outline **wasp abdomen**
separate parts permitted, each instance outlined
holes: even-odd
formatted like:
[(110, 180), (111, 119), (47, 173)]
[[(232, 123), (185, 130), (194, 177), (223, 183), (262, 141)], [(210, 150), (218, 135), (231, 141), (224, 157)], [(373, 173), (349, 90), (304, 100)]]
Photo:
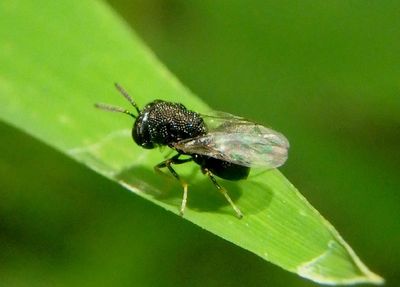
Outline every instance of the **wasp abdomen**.
[(194, 161), (201, 166), (202, 169), (206, 169), (221, 178), (234, 181), (239, 180), (245, 179), (249, 176), (250, 168), (248, 167), (239, 165), (226, 161), (221, 160), (216, 158), (200, 155), (194, 154), (196, 155), (192, 155)]

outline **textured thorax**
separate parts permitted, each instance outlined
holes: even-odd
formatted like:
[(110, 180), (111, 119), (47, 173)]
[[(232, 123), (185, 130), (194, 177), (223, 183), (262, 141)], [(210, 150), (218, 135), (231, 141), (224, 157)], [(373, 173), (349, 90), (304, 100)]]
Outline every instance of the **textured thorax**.
[(146, 106), (141, 112), (134, 125), (132, 136), (137, 143), (145, 148), (153, 148), (158, 145), (170, 145), (184, 139), (192, 138), (206, 133), (206, 127), (200, 115), (192, 111), (188, 110), (181, 104), (156, 100)]

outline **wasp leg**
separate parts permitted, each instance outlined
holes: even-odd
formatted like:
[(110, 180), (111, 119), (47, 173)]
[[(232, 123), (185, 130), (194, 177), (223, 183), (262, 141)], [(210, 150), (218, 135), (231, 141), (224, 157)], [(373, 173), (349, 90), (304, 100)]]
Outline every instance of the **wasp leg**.
[(184, 159), (179, 159), (180, 154), (177, 154), (171, 158), (164, 161), (156, 165), (154, 168), (156, 171), (164, 174), (161, 170), (161, 168), (163, 168), (167, 167), (170, 172), (181, 184), (183, 188), (183, 194), (182, 201), (180, 209), (180, 215), (183, 216), (185, 208), (186, 208), (187, 198), (188, 185), (185, 181), (180, 178), (179, 174), (175, 171), (171, 165), (174, 164), (182, 164), (188, 162), (192, 160), (192, 158)]
[(226, 199), (230, 204), (235, 211), (238, 218), (241, 219), (243, 216), (242, 212), (240, 210), (234, 203), (228, 194), (226, 190), (226, 189), (219, 185), (214, 176), (208, 169), (204, 168), (203, 171), (203, 173), (207, 175), (210, 179), (216, 188), (223, 194)]

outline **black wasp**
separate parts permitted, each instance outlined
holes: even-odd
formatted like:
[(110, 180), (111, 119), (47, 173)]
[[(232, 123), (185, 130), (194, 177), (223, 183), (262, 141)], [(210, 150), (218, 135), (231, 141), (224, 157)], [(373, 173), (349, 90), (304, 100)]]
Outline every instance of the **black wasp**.
[(271, 129), (230, 114), (221, 112), (215, 112), (211, 115), (203, 115), (187, 109), (183, 104), (157, 100), (146, 105), (143, 109), (139, 109), (136, 103), (120, 85), (116, 84), (116, 87), (120, 92), (132, 105), (136, 109), (137, 115), (122, 108), (104, 104), (96, 104), (96, 107), (110, 111), (128, 114), (135, 119), (132, 131), (133, 140), (140, 146), (147, 149), (151, 149), (161, 146), (167, 146), (178, 152), (174, 156), (156, 165), (154, 169), (159, 170), (166, 167), (171, 173), (183, 185), (183, 197), (180, 210), (182, 216), (186, 207), (188, 186), (186, 182), (182, 180), (172, 166), (193, 161), (201, 166), (201, 171), (208, 176), (217, 189), (222, 193), (240, 218), (244, 215), (233, 202), (224, 188), (219, 185), (214, 176), (233, 181), (247, 178), (251, 167), (275, 168), (281, 166), (287, 159), (289, 144), (285, 136)]

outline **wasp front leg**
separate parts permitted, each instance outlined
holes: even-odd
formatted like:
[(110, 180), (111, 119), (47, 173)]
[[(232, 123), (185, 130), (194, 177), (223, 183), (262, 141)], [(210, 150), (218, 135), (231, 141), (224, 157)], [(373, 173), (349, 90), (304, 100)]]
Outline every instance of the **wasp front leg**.
[(175, 164), (175, 165), (180, 164), (186, 163), (193, 160), (191, 159), (193, 158), (183, 159), (178, 159), (181, 154), (177, 154), (171, 158), (164, 161), (156, 165), (154, 168), (157, 172), (163, 173), (160, 169), (167, 167), (169, 171), (181, 184), (183, 188), (183, 195), (180, 210), (180, 215), (183, 216), (186, 207), (187, 199), (188, 184), (182, 179), (181, 178), (177, 172), (173, 169), (172, 165)]

